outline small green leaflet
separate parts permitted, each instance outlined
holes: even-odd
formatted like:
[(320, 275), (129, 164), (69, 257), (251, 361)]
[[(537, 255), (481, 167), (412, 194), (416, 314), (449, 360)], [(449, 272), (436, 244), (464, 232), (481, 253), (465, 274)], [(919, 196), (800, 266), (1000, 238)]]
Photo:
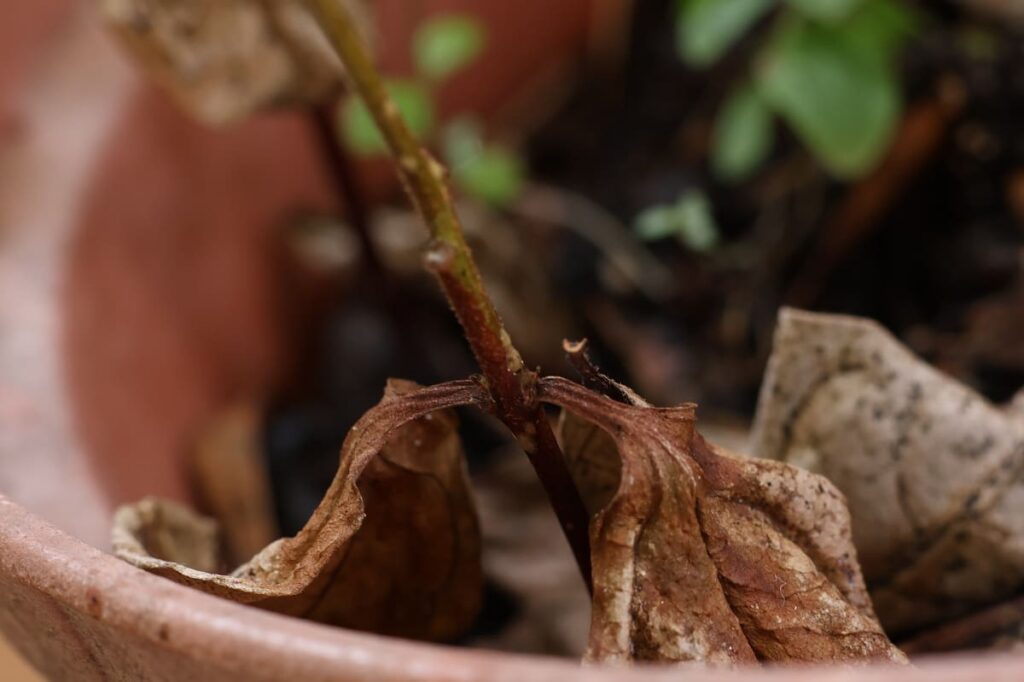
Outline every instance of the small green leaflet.
[(914, 33), (919, 22), (919, 16), (904, 2), (897, 0), (862, 0), (854, 11), (842, 24), (843, 33), (848, 41), (867, 58), (873, 57), (889, 68), (894, 68), (893, 62), (899, 50)]
[(482, 153), (469, 162), (453, 170), (453, 177), (461, 189), (471, 195), (496, 206), (505, 206), (518, 196), (522, 188), (525, 173), (521, 159), (510, 150), (501, 146), (491, 145), (482, 149)]
[(414, 35), (412, 47), (414, 62), (419, 73), (433, 80), (442, 80), (469, 63), (481, 53), (486, 42), (486, 32), (481, 24), (469, 16), (458, 14), (449, 14), (430, 18), (419, 27)]
[(848, 20), (833, 26), (793, 17), (781, 24), (764, 53), (756, 70), (757, 87), (762, 97), (783, 118), (832, 174), (840, 178), (856, 177), (872, 169), (886, 149), (897, 124), (901, 108), (899, 85), (891, 60), (905, 27), (891, 10), (889, 0), (870, 0), (862, 5)]
[(809, 18), (828, 23), (833, 23), (846, 19), (862, 0), (787, 0), (790, 6)]
[[(341, 132), (347, 147), (358, 155), (371, 155), (383, 153), (386, 149), (385, 143), (372, 117), (360, 99), (350, 96), (345, 101), (340, 113)], [(393, 80), (386, 83), (386, 89), (409, 128), (419, 139), (425, 136), (432, 130), (434, 119), (433, 100), (424, 87), (412, 81), (400, 80)]]
[(725, 181), (741, 181), (749, 177), (764, 160), (770, 150), (773, 136), (771, 111), (755, 89), (749, 85), (742, 85), (725, 101), (717, 117), (711, 149), (711, 167), (717, 177)]
[(462, 118), (452, 121), (446, 128), (443, 135), (445, 157), (451, 169), (453, 179), (460, 189), (469, 195), (496, 206), (504, 206), (517, 197), (521, 191), (525, 178), (525, 170), (521, 159), (512, 151), (503, 146), (485, 143), (480, 126), (471, 119)]
[(705, 67), (715, 62), (762, 16), (771, 8), (775, 0), (677, 0), (676, 25), (676, 42), (678, 50), (684, 61), (692, 66)]
[(698, 190), (686, 190), (674, 204), (666, 204), (651, 206), (640, 213), (635, 219), (634, 229), (642, 239), (652, 241), (674, 236), (688, 248), (701, 252), (711, 250), (718, 244), (719, 238), (718, 229), (711, 211), (710, 203), (704, 193)]

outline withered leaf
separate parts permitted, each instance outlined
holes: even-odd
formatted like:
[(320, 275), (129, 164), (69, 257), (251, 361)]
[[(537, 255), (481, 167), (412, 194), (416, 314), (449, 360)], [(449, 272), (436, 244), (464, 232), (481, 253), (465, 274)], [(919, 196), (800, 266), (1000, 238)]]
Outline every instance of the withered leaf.
[(206, 123), (217, 124), (229, 123), (272, 105), (291, 102), (316, 102), (340, 82), (342, 67), (301, 0), (98, 0), (101, 13), (150, 74), (163, 84), (189, 112)]
[(568, 468), (589, 514), (593, 516), (606, 506), (619, 487), (621, 475), (621, 462), (616, 444), (602, 428), (570, 411), (562, 409), (557, 426), (557, 436), (565, 457)]
[(229, 557), (236, 565), (248, 559), (279, 535), (273, 509), (269, 478), (260, 444), (263, 411), (256, 404), (242, 403), (230, 407), (217, 415), (197, 439), (192, 458), (193, 481), (198, 495), (223, 530), (222, 538)]
[(752, 433), (752, 451), (759, 456), (789, 462), (825, 475), (847, 496), (853, 524), (853, 536), (880, 620), (892, 634), (934, 623), (1010, 594), (1024, 585), (1024, 424), (1018, 415), (1000, 410), (969, 389), (922, 362), (876, 323), (858, 318), (787, 310), (782, 311)]
[[(850, 662), (873, 660), (904, 662), (906, 657), (887, 640), (872, 612), (849, 535), (849, 519), (841, 494), (821, 477), (784, 464), (736, 456), (707, 444), (696, 429), (694, 405), (666, 409), (619, 403), (563, 379), (546, 378), (541, 383), (539, 396), (602, 428), (616, 445), (621, 464), (620, 485), (592, 521), (591, 534), (594, 589), (588, 660), (699, 661), (716, 664), (763, 661)], [(569, 461), (587, 457), (586, 452), (569, 452)], [(608, 453), (607, 446), (589, 445), (597, 453)]]
[(465, 380), (421, 389), (408, 382), (391, 381), (382, 401), (356, 422), (343, 445), (338, 473), (325, 497), (305, 527), (294, 537), (277, 540), (229, 575), (216, 573), (221, 560), (214, 526), (177, 505), (147, 501), (117, 511), (112, 542), (117, 555), (141, 568), (212, 594), (281, 612), (362, 630), (421, 639), (444, 640), (457, 636), (469, 626), (479, 607), (482, 584), (479, 529), (453, 413), (447, 407), (486, 401), (486, 394), (477, 383)]

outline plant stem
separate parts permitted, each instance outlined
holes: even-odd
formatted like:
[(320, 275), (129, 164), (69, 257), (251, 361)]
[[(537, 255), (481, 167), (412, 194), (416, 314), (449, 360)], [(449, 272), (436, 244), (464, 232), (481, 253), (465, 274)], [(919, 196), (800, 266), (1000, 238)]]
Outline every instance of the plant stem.
[(465, 237), (448, 188), (446, 170), (411, 133), (388, 94), (366, 48), (342, 0), (309, 0), (308, 5), (343, 63), (352, 89), (361, 97), (383, 135), (394, 158), (403, 186), (426, 224), (432, 239), (425, 256), (426, 266), (437, 276), (484, 376), (495, 405), (496, 414), (514, 434), (537, 472), (570, 544), (585, 581), (590, 589), (589, 519), (546, 416), (535, 397), (536, 374), (525, 367), (487, 293)]
[(370, 233), (369, 216), (364, 198), (349, 157), (337, 136), (335, 124), (337, 104), (337, 96), (333, 94), (325, 105), (315, 108), (311, 115), (313, 127), (319, 141), (319, 146), (339, 199), (343, 202), (346, 215), (362, 246), (366, 263), (372, 272), (383, 277), (384, 268)]

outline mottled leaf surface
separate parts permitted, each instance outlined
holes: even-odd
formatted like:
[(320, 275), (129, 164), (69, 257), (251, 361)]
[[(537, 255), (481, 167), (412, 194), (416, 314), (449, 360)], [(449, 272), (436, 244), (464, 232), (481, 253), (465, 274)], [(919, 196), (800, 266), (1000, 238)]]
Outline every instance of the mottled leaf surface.
[[(592, 519), (591, 534), (594, 587), (591, 630), (587, 658), (594, 661), (699, 661), (715, 664), (752, 663), (758, 661), (849, 662), (876, 660), (902, 662), (906, 658), (887, 640), (872, 611), (850, 539), (849, 520), (842, 495), (823, 478), (782, 463), (755, 460), (727, 453), (705, 442), (696, 429), (694, 405), (666, 409), (619, 403), (563, 379), (549, 378), (542, 381), (540, 397), (601, 428), (616, 446), (621, 463), (620, 484), (605, 506)], [(587, 451), (573, 451), (575, 442), (607, 458), (607, 447), (592, 439), (567, 439), (562, 431), (569, 462), (587, 458)]]
[[(301, 0), (97, 0), (104, 18), (137, 58), (147, 73), (167, 88), (188, 111), (207, 123), (220, 124), (235, 121), (259, 110), (286, 102), (317, 102), (341, 81), (342, 67)], [(365, 14), (354, 0), (349, 5), (361, 19)]]
[(752, 451), (759, 456), (789, 462), (825, 475), (846, 494), (853, 522), (853, 535), (879, 617), (891, 634), (935, 623), (1010, 594), (1024, 586), (1024, 518), (1019, 511), (1024, 503), (1024, 419), (994, 406), (969, 389), (921, 361), (876, 323), (863, 319), (788, 310), (781, 315), (752, 434)]

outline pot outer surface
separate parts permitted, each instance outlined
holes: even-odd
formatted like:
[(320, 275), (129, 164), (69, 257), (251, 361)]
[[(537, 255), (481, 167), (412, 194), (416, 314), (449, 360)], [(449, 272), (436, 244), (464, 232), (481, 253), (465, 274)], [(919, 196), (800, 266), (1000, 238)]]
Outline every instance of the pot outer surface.
[(915, 667), (746, 669), (728, 670), (661, 668), (584, 668), (569, 661), (433, 646), (327, 627), (230, 603), (140, 571), (55, 529), (7, 499), (0, 496), (0, 628), (48, 678), (62, 680), (305, 680), (372, 680), (382, 682), (423, 680), (577, 682), (688, 680), (696, 682), (814, 681), (829, 682), (965, 682), (983, 679), (989, 682), (1016, 682), (1024, 677), (1024, 656), (994, 656), (985, 658), (953, 657)]

